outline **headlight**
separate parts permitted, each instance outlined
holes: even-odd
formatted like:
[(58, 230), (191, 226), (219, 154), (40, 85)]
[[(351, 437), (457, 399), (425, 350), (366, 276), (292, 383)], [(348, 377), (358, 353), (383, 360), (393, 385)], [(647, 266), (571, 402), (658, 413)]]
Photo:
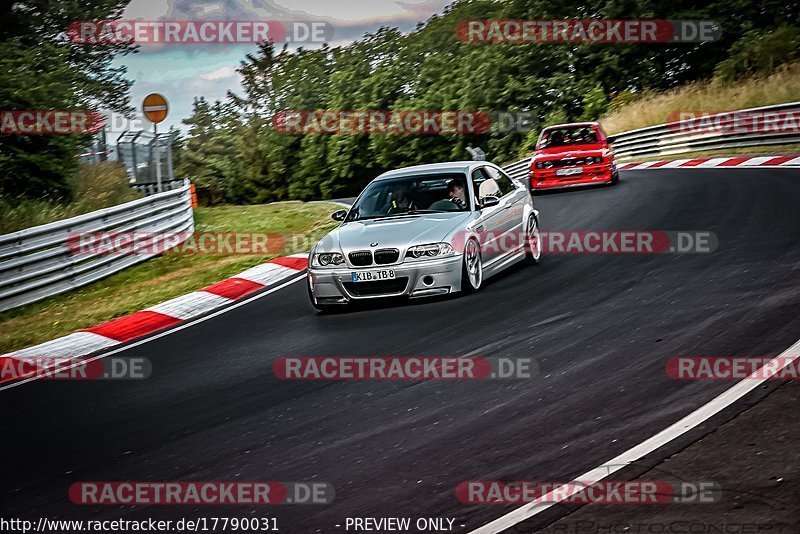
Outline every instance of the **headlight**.
[(602, 163), (603, 159), (601, 156), (595, 156), (592, 158), (594, 163)]
[(545, 161), (543, 164), (544, 168), (549, 168), (553, 167), (553, 162), (551, 161)]
[(312, 264), (315, 266), (319, 266), (324, 267), (330, 265), (339, 265), (344, 263), (344, 258), (342, 254), (338, 253), (320, 253), (314, 255)]
[(539, 169), (543, 168), (543, 163), (541, 162), (536, 162), (535, 166), (538, 170)]
[(427, 258), (450, 255), (454, 254), (454, 248), (448, 243), (441, 242), (443, 243), (435, 243), (415, 246), (408, 249), (406, 257), (414, 259)]

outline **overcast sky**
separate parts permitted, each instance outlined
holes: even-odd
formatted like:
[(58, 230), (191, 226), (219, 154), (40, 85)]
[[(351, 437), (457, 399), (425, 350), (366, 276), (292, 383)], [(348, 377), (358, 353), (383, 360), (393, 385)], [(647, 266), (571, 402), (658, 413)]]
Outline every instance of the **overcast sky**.
[[(124, 19), (157, 20), (192, 20), (196, 19), (235, 20), (324, 21), (333, 27), (332, 46), (351, 42), (367, 32), (373, 32), (381, 26), (396, 27), (403, 31), (412, 30), (418, 22), (427, 20), (432, 14), (439, 13), (453, 0), (182, 0), (132, 0), (124, 15)], [(224, 98), (228, 90), (238, 91), (240, 87), (238, 76), (235, 70), (248, 52), (255, 50), (255, 45), (221, 45), (185, 44), (181, 45), (142, 46), (141, 52), (117, 59), (116, 63), (127, 66), (129, 79), (134, 80), (131, 102), (141, 117), (139, 109), (144, 95), (153, 92), (162, 93), (170, 102), (170, 116), (158, 127), (180, 126), (180, 121), (190, 114), (194, 96), (202, 96), (211, 101)], [(126, 125), (131, 129), (152, 128), (149, 123), (138, 122), (131, 124), (111, 124), (112, 131), (121, 131)]]

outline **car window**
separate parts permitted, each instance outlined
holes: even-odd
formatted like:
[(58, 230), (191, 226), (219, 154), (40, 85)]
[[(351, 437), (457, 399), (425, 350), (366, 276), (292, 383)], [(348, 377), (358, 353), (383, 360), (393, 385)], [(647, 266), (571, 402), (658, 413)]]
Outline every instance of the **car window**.
[(494, 180), (493, 181), (483, 166), (474, 170), (472, 174), (473, 189), (475, 193), (476, 200), (478, 203), (487, 196), (493, 196), (500, 197), (501, 195), (499, 187)]
[(581, 144), (596, 144), (600, 142), (598, 131), (594, 126), (566, 126), (566, 127), (547, 129), (543, 131), (537, 144), (537, 149), (542, 149)]
[(514, 191), (515, 190), (515, 186), (511, 179), (503, 173), (492, 167), (486, 167), (485, 169), (490, 178), (494, 179), (501, 193), (499, 196), (504, 196)]
[(411, 175), (373, 181), (368, 185), (348, 212), (347, 221), (352, 221), (388, 217), (418, 214), (430, 212), (469, 211), (470, 207), (466, 197), (467, 176), (462, 173), (444, 173), (440, 174)]

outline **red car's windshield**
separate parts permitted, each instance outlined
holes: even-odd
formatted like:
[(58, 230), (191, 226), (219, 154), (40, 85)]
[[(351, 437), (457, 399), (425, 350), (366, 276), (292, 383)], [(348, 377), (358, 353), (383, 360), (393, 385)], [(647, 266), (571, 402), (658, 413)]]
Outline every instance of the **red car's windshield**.
[(537, 145), (538, 149), (554, 148), (554, 147), (585, 144), (598, 144), (600, 137), (596, 129), (591, 126), (571, 126), (545, 130), (541, 135)]

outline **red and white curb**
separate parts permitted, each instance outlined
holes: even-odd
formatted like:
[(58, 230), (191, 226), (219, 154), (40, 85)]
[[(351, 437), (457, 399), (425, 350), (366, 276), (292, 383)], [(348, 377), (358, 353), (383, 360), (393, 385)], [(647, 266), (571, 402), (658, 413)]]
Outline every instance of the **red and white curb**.
[(96, 351), (133, 340), (193, 318), (229, 304), (270, 285), (278, 284), (308, 268), (307, 254), (297, 254), (278, 258), (251, 268), (237, 275), (199, 290), (177, 297), (140, 311), (40, 344), (3, 355), (2, 358), (26, 359), (49, 358), (74, 358), (88, 355)]
[(800, 166), (800, 155), (790, 156), (769, 156), (747, 157), (711, 157), (662, 161), (636, 162), (620, 164), (617, 168), (621, 170), (640, 170), (661, 168), (665, 169), (674, 168), (704, 168), (723, 167), (727, 168), (734, 167), (793, 167)]

